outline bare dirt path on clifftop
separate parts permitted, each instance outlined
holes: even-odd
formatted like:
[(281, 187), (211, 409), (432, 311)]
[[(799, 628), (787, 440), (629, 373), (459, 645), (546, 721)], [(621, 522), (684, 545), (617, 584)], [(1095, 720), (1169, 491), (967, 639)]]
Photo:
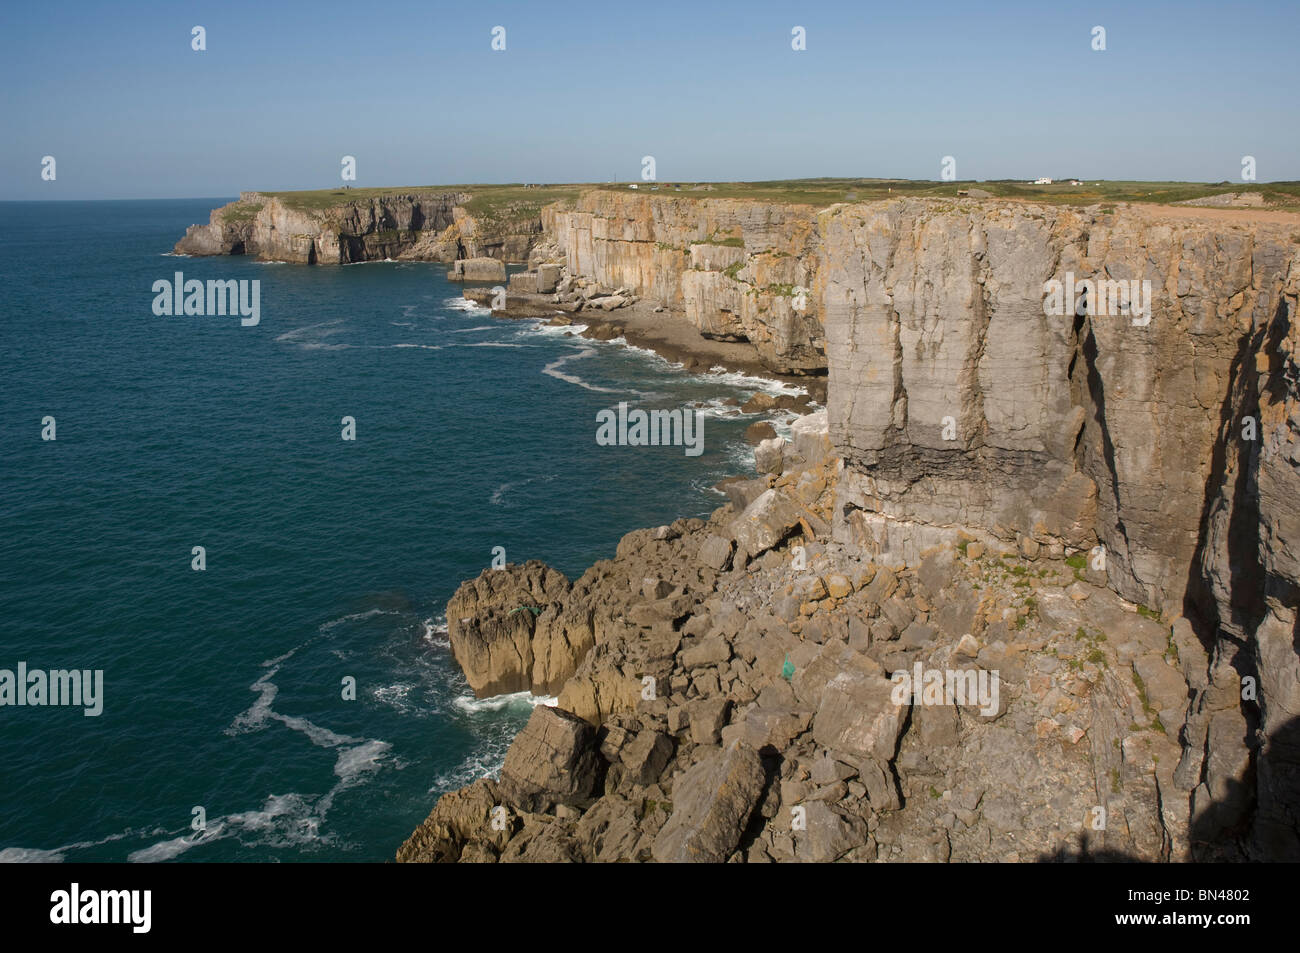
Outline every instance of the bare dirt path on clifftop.
[(1191, 220), (1208, 223), (1242, 225), (1257, 224), (1275, 224), (1300, 226), (1300, 213), (1287, 211), (1252, 208), (1218, 208), (1182, 206), (1129, 204), (1124, 206), (1126, 212), (1136, 213), (1153, 220)]

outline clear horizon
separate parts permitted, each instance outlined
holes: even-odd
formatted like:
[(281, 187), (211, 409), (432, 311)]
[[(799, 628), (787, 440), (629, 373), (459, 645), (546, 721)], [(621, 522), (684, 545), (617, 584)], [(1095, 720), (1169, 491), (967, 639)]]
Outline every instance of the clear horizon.
[[(0, 200), (189, 198), (337, 187), (343, 156), (356, 157), (356, 187), (519, 182), (577, 183), (637, 180), (643, 156), (654, 156), (659, 181), (765, 181), (816, 177), (938, 180), (944, 156), (954, 156), (956, 178), (965, 182), (1072, 175), (1086, 180), (1240, 182), (1243, 156), (1255, 158), (1258, 184), (1300, 180), (1300, 133), (1294, 120), (1291, 41), (1300, 27), (1300, 5), (1271, 0), (1244, 5), (1088, 3), (1046, 10), (1022, 1), (974, 10), (953, 2), (875, 12), (848, 3), (691, 6), (675, 1), (629, 11), (584, 1), (551, 10), (500, 3), (472, 9), (400, 1), (376, 11), (344, 4), (255, 4), (179, 7), (154, 0), (109, 8), (67, 0), (0, 12), (0, 49), (24, 83), (0, 108), (7, 141), (0, 153)], [(43, 157), (56, 158), (56, 179), (41, 179)], [(194, 26), (203, 26), (206, 50), (191, 49)], [(806, 49), (791, 49), (794, 27), (805, 29)], [(505, 27), (505, 50), (492, 49), (496, 26)], [(1105, 28), (1105, 50), (1093, 50), (1096, 26)]]

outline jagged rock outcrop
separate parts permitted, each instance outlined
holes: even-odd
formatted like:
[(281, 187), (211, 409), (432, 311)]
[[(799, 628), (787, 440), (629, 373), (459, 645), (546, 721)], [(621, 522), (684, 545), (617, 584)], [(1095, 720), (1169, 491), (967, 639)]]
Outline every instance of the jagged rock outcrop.
[(523, 691), (546, 696), (559, 690), (591, 645), (590, 626), (576, 622), (571, 626), (556, 624), (559, 600), (571, 588), (564, 575), (535, 560), (524, 564), (484, 570), (476, 579), (463, 582), (447, 606), (448, 632), (452, 653), (478, 698)]
[[(1231, 817), (1234, 793), (1248, 780), (1247, 767), (1220, 744), (1203, 798), (1187, 786), (1179, 738), (1196, 717), (1187, 703), (1207, 681), (1181, 619), (1171, 626), (1143, 615), (1108, 588), (1106, 576), (1081, 563), (1023, 556), (1015, 546), (963, 538), (959, 545), (931, 548), (915, 565), (886, 564), (816, 533), (813, 526), (830, 519), (843, 469), (831, 453), (823, 414), (810, 416), (782, 455), (789, 468), (755, 481), (799, 514), (796, 529), (758, 556), (736, 542), (739, 512), (727, 504), (706, 521), (687, 520), (625, 536), (614, 559), (597, 565), (558, 599), (557, 614), (596, 612), (598, 638), (560, 695), (559, 710), (538, 710), (510, 750), (501, 779), (444, 798), (398, 854), (403, 861), (974, 861), (1096, 858), (1189, 859), (1201, 850), (1193, 818)], [(916, 671), (960, 680), (970, 694), (934, 695), (929, 681), (899, 693), (900, 675)], [(1218, 688), (1206, 708), (1232, 715), (1231, 692)], [(1235, 731), (1227, 715), (1213, 714), (1209, 734)]]

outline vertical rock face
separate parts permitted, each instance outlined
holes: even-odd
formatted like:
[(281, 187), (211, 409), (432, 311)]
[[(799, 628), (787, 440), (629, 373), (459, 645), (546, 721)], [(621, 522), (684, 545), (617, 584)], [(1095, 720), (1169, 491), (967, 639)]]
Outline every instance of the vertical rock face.
[[(1114, 214), (1028, 206), (972, 211), (906, 202), (833, 208), (820, 214), (823, 263), (819, 278), (828, 349), (831, 436), (847, 463), (835, 528), (839, 538), (906, 560), (948, 528), (976, 528), (1019, 544), (1023, 553), (1104, 546), (1110, 585), (1132, 601), (1193, 619), (1221, 682), (1253, 676), (1261, 691), (1258, 705), (1233, 703), (1259, 722), (1257, 855), (1295, 856), (1300, 801), (1300, 658), (1297, 652), (1300, 554), (1300, 379), (1294, 318), (1300, 290), (1300, 247), (1295, 224), (1201, 221), (1152, 209), (1122, 209)], [(1044, 315), (1045, 281), (1075, 278), (1140, 279), (1151, 283), (1150, 322), (1120, 314)], [(1245, 720), (1240, 731), (1201, 731), (1190, 743), (1205, 746), (1207, 770), (1255, 744)], [(1209, 792), (1202, 840), (1213, 841), (1233, 826), (1221, 795)]]
[[(1115, 214), (1026, 206), (970, 211), (936, 209), (932, 203), (906, 202), (840, 207), (821, 213), (824, 258), (821, 291), (828, 344), (831, 432), (852, 476), (844, 497), (846, 534), (878, 517), (936, 525), (978, 527), (1007, 539), (1026, 537), (1040, 545), (1083, 548), (1102, 542), (1112, 583), (1122, 595), (1138, 603), (1181, 611), (1208, 498), (1225, 477), (1214, 451), (1231, 423), (1233, 446), (1241, 428), (1226, 406), (1239, 364), (1254, 369), (1269, 324), (1293, 308), (1300, 253), (1285, 226), (1207, 226), (1136, 210)], [(1125, 314), (1044, 315), (1044, 282), (1069, 276), (1149, 280), (1151, 287), (1151, 321), (1141, 325)]]
[(588, 276), (609, 287), (625, 286), (680, 313), (706, 337), (751, 341), (767, 365), (782, 373), (820, 373), (825, 367), (824, 345), (816, 301), (808, 292), (818, 259), (815, 253), (815, 219), (811, 207), (743, 200), (674, 198), (624, 194), (610, 190), (593, 190), (582, 195), (575, 211), (547, 208), (542, 223), (563, 251), (569, 274)]

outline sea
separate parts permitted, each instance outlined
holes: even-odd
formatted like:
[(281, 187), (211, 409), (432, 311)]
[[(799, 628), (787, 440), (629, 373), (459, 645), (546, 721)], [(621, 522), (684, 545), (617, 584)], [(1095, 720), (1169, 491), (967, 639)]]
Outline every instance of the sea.
[[(476, 700), (450, 654), (444, 611), (455, 588), (502, 557), (513, 564), (539, 558), (575, 579), (633, 529), (707, 514), (723, 502), (715, 482), (753, 469), (743, 430), (756, 419), (727, 404), (757, 392), (796, 393), (788, 384), (723, 371), (691, 372), (621, 341), (594, 342), (536, 320), (502, 320), (465, 300), (442, 264), (403, 262), (318, 266), (171, 255), (183, 231), (229, 198), (160, 201), (0, 203), (0, 669), (102, 671), (101, 713), (74, 706), (0, 705), (0, 861), (94, 862), (387, 861), (443, 793), (499, 771), (507, 747), (536, 705), (556, 702), (527, 693)], [(705, 449), (695, 457), (680, 446), (599, 446), (596, 415), (624, 401), (632, 408), (701, 410)], [(236, 315), (156, 315), (154, 284), (189, 278), (259, 282), (259, 322), (248, 326)]]

